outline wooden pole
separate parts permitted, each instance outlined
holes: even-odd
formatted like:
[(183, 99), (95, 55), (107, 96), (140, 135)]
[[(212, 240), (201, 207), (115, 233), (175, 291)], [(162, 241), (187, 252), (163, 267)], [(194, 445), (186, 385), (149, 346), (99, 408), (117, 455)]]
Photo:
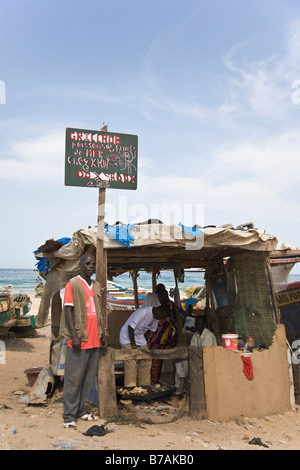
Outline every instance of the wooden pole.
[(139, 360), (152, 358), (163, 359), (175, 359), (188, 360), (188, 347), (178, 347), (170, 349), (154, 350), (156, 349), (147, 350), (146, 352), (138, 348), (136, 349), (114, 349), (114, 358), (117, 360)]
[(270, 300), (273, 312), (273, 317), (276, 324), (280, 324), (281, 318), (280, 311), (276, 303), (275, 296), (275, 291), (274, 284), (271, 272), (270, 258), (269, 254), (266, 254), (265, 262), (266, 264), (267, 278), (269, 286), (270, 298)]
[[(96, 257), (96, 279), (100, 285), (100, 296), (101, 310), (103, 322), (103, 334), (107, 337), (107, 257), (107, 253), (104, 247), (104, 229), (105, 207), (105, 202), (106, 192), (105, 188), (99, 188), (98, 205), (97, 234)], [(112, 377), (114, 381), (114, 363), (110, 352), (108, 352), (104, 349), (100, 349), (100, 354), (98, 366), (98, 381), (99, 413), (100, 417), (108, 416), (115, 414), (116, 404), (111, 395), (112, 391), (115, 395), (115, 382), (112, 383)], [(107, 125), (100, 130), (107, 133)], [(111, 398), (108, 404), (106, 398), (109, 393)]]
[(99, 414), (100, 418), (106, 418), (117, 414), (117, 402), (115, 380), (114, 358), (114, 354), (113, 349), (109, 348), (104, 349), (100, 349), (100, 355), (98, 367), (98, 381), (99, 403)]
[[(101, 309), (103, 321), (104, 334), (107, 334), (107, 253), (104, 247), (104, 228), (105, 208), (105, 204), (106, 192), (105, 188), (99, 188), (98, 207), (97, 234), (96, 259), (96, 280), (99, 282), (101, 290), (101, 299), (100, 297), (101, 305)], [(101, 132), (107, 132), (108, 126), (101, 127)]]
[(99, 188), (98, 211), (97, 239), (96, 254), (96, 280), (99, 282), (101, 290), (101, 308), (102, 316), (103, 320), (104, 332), (107, 333), (107, 269), (107, 253), (104, 247), (104, 227), (105, 205), (105, 189)]
[(205, 391), (204, 375), (203, 356), (203, 348), (201, 347), (189, 346), (189, 378), (190, 382), (189, 387), (189, 396), (190, 400), (189, 411), (191, 419), (195, 419), (195, 420), (207, 418), (207, 409)]
[(156, 272), (154, 268), (152, 271), (152, 292), (155, 292), (156, 290)]
[(132, 278), (133, 283), (134, 295), (135, 305), (135, 309), (138, 309), (139, 307), (138, 289), (137, 282), (138, 273), (137, 270), (133, 269), (129, 271), (131, 272), (130, 273)]

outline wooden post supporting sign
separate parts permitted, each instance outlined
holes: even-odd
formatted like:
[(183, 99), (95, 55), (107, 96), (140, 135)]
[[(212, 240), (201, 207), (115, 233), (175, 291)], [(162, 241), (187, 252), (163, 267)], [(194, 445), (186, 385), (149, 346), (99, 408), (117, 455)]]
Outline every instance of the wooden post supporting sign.
[[(96, 280), (99, 282), (101, 291), (101, 307), (103, 322), (104, 334), (107, 334), (107, 253), (104, 247), (104, 230), (105, 208), (106, 188), (99, 188), (98, 208), (97, 231), (96, 260)], [(101, 130), (101, 132), (107, 132), (108, 127), (104, 126)]]
[[(104, 238), (105, 204), (106, 192), (105, 188), (99, 188), (98, 209), (97, 232), (96, 259), (96, 279), (100, 285), (100, 297), (103, 326), (103, 334), (107, 336), (107, 257), (107, 252), (104, 246)], [(99, 410), (99, 415), (101, 418), (113, 415), (117, 412), (117, 406), (116, 399), (112, 399), (115, 395), (114, 363), (111, 349), (100, 349), (100, 352), (98, 368), (98, 388)], [(107, 132), (107, 125), (101, 129), (101, 132)], [(106, 401), (106, 397), (110, 397), (109, 402)]]
[[(99, 188), (96, 251), (96, 280), (100, 283), (101, 300), (101, 309), (103, 321), (103, 335), (107, 336), (108, 321), (107, 316), (107, 252), (104, 246), (104, 238), (105, 230), (104, 226), (106, 187), (111, 188), (132, 190), (137, 189), (137, 173), (138, 139), (136, 135), (108, 132), (107, 126), (103, 126), (100, 130), (66, 128), (65, 165), (65, 186), (73, 186)], [(113, 414), (116, 410), (113, 355), (109, 349), (100, 348), (100, 356), (98, 373), (99, 413), (104, 417)], [(109, 404), (105, 399), (108, 395), (114, 404)]]
[(104, 332), (107, 333), (107, 253), (104, 247), (104, 227), (105, 205), (105, 193), (106, 189), (99, 189), (98, 212), (97, 238), (96, 255), (96, 280), (99, 282), (101, 290), (101, 307), (103, 322)]

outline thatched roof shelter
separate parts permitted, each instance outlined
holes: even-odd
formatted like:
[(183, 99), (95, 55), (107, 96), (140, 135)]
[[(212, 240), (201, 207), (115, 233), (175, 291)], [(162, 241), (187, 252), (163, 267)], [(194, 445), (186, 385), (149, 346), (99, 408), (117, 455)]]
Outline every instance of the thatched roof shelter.
[[(180, 275), (181, 270), (194, 267), (205, 268), (217, 254), (224, 258), (240, 253), (248, 251), (270, 252), (276, 249), (278, 242), (275, 236), (266, 234), (264, 230), (254, 228), (253, 224), (247, 224), (234, 229), (231, 225), (219, 227), (186, 227), (182, 225), (167, 225), (157, 221), (149, 221), (133, 225), (120, 224), (112, 226), (105, 226), (104, 247), (107, 251), (107, 272), (109, 278), (130, 270), (174, 269)], [(60, 241), (48, 240), (34, 253), (38, 260), (46, 260), (46, 266), (41, 274), (46, 280), (43, 296), (38, 315), (38, 322), (41, 327), (46, 321), (52, 297), (58, 291), (63, 288), (68, 280), (79, 273), (79, 260), (81, 255), (86, 252), (95, 252), (97, 243), (97, 227), (77, 230), (70, 241), (65, 244)]]

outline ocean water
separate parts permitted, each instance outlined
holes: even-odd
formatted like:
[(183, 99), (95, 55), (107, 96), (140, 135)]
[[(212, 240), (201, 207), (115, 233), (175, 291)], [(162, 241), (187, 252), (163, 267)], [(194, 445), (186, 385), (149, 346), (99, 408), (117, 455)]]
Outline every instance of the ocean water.
[(19, 292), (25, 293), (29, 295), (31, 294), (35, 294), (35, 288), (38, 283), (36, 279), (37, 273), (34, 269), (0, 269), (0, 289), (1, 289), (9, 285), (13, 286), (12, 293), (21, 293)]
[[(37, 276), (38, 272), (34, 269), (0, 269), (0, 289), (9, 285), (13, 286), (12, 293), (17, 293), (21, 292), (30, 295), (35, 295), (35, 288), (38, 283)], [(196, 271), (186, 271), (183, 283), (178, 283), (179, 288), (181, 293), (184, 293), (184, 289), (190, 288), (192, 286), (203, 286), (205, 282), (204, 279), (204, 272)], [(175, 286), (173, 271), (163, 271), (157, 279), (157, 283), (162, 283), (169, 289)], [(152, 289), (152, 278), (151, 274), (141, 271), (137, 279), (138, 287), (150, 290)], [(131, 276), (127, 273), (126, 273), (114, 278), (114, 282), (130, 289), (133, 288)], [(289, 278), (289, 282), (300, 282), (300, 274), (290, 274)]]
[[(0, 290), (8, 285), (13, 285), (12, 293), (17, 293), (21, 292), (30, 295), (35, 294), (35, 288), (38, 283), (37, 276), (38, 272), (34, 269), (0, 269)], [(181, 291), (192, 286), (192, 285), (197, 286), (204, 285), (204, 272), (187, 272), (185, 275), (184, 283), (179, 283), (179, 289)], [(152, 289), (152, 278), (151, 274), (141, 271), (137, 280), (139, 288), (150, 290)], [(161, 273), (157, 279), (157, 283), (164, 283), (167, 289), (175, 287), (175, 284), (173, 272), (168, 272), (166, 271)], [(133, 289), (132, 279), (128, 272), (114, 278), (113, 282), (127, 288)]]

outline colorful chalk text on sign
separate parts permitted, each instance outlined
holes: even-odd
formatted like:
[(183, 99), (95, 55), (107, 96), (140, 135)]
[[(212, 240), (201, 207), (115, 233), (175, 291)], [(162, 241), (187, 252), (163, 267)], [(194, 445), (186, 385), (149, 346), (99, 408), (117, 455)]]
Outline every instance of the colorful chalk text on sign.
[(133, 189), (137, 189), (137, 169), (138, 147), (138, 137), (135, 135), (69, 128), (66, 128), (65, 178), (65, 186), (72, 186), (106, 188)]

